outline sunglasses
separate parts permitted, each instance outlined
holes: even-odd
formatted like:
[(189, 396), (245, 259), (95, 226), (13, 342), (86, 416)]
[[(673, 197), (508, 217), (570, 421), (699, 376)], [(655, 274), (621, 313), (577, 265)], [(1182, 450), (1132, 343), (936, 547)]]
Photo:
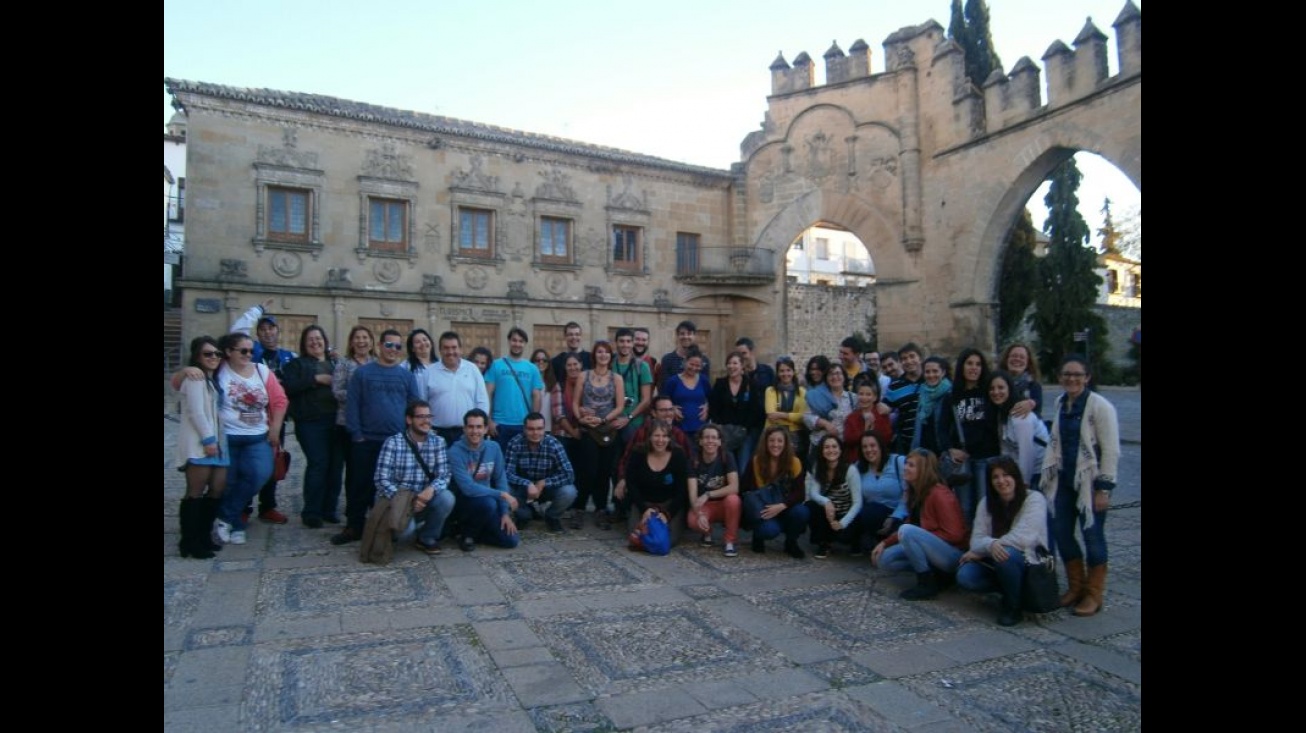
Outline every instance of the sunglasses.
[(383, 347), (389, 350), (395, 351), (399, 351), (403, 350), (404, 346), (402, 343), (384, 342)]
[(428, 413), (429, 414), (416, 414), (411, 417), (415, 420), (429, 420), (433, 418), (433, 415)]
[(217, 351), (201, 351), (201, 356), (205, 358), (216, 358), (221, 356), (221, 352)]
[(236, 348), (231, 351), (247, 356), (253, 353), (253, 348)]

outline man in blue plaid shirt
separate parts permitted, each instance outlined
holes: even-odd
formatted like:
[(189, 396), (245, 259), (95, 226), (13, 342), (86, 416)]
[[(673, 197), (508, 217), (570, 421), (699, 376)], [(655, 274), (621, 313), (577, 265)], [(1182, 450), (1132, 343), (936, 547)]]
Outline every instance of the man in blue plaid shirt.
[(548, 502), (549, 506), (543, 515), (550, 533), (563, 533), (561, 516), (573, 504), (577, 495), (574, 470), (560, 441), (552, 435), (546, 434), (544, 416), (538, 412), (531, 412), (524, 419), (524, 431), (510, 439), (506, 459), (506, 474), (510, 489), (519, 502), (516, 513), (517, 525), (523, 528), (532, 516), (531, 504)]
[(432, 411), (429, 402), (418, 400), (408, 403), (405, 412), (406, 431), (387, 438), (381, 447), (374, 476), (378, 497), (392, 498), (401, 488), (415, 492), (412, 507), (413, 516), (419, 524), (415, 547), (429, 555), (441, 554), (439, 540), (445, 524), (455, 505), (455, 499), (449, 488), (450, 472), (447, 450), (444, 440), (432, 431)]

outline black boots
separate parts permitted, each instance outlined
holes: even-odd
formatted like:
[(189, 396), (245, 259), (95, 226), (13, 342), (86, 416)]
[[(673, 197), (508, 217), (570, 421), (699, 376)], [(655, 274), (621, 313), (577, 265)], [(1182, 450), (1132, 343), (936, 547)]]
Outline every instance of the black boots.
[(201, 504), (202, 499), (183, 498), (180, 505), (179, 515), (181, 535), (178, 544), (179, 552), (183, 558), (192, 557), (199, 559), (210, 559), (216, 555), (210, 548), (208, 525), (205, 521), (204, 508)]
[(932, 598), (938, 594), (940, 589), (933, 570), (931, 570), (921, 573), (916, 573), (917, 577), (917, 585), (911, 588), (905, 590), (900, 593), (900, 598), (907, 600), (920, 600)]
[(752, 552), (761, 554), (766, 552), (766, 548), (765, 540), (763, 540), (758, 532), (754, 531), (752, 535), (751, 546)]
[(805, 556), (805, 552), (799, 547), (796, 536), (786, 535), (784, 547), (785, 552), (795, 559), (803, 559)]
[(1022, 620), (1023, 616), (1019, 597), (1012, 597), (1005, 593), (1001, 597), (1001, 607), (997, 622), (1001, 626), (1007, 627), (1017, 625)]

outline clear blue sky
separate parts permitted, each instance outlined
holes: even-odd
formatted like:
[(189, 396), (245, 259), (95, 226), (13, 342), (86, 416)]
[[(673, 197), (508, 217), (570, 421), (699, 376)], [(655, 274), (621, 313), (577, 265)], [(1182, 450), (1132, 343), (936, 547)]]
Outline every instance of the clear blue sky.
[[(779, 51), (790, 62), (803, 50), (817, 60), (817, 83), (823, 80), (822, 54), (836, 41), (845, 52), (860, 37), (872, 47), (872, 72), (884, 71), (883, 40), (894, 31), (933, 19), (947, 28), (950, 0), (825, 0), (811, 3), (771, 0), (553, 0), (382, 0), (372, 3), (338, 0), (164, 0), (164, 76), (228, 85), (315, 93), (584, 141), (711, 167), (725, 168), (739, 159), (740, 140), (760, 126), (770, 90), (769, 65)], [(1071, 43), (1089, 17), (1110, 38), (1110, 71), (1117, 72), (1113, 23), (1125, 0), (988, 0), (994, 44), (1007, 70), (1023, 55), (1037, 63), (1054, 40)], [(1093, 155), (1080, 154), (1082, 211), (1091, 228), (1099, 227), (1102, 197), (1110, 195), (1116, 215), (1141, 204), (1141, 194), (1114, 166)], [(1030, 202), (1037, 227), (1043, 223), (1041, 191)], [(171, 117), (170, 97), (164, 92), (164, 121)]]

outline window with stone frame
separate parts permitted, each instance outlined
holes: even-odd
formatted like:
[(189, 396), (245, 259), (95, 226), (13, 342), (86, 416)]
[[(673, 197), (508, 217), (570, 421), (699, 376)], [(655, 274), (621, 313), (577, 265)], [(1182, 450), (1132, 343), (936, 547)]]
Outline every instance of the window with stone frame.
[(266, 186), (267, 200), (265, 210), (267, 239), (286, 242), (306, 242), (310, 241), (313, 200), (313, 190), (280, 186)]
[(464, 257), (494, 258), (494, 211), (470, 207), (459, 207), (458, 255)]
[(617, 269), (638, 271), (642, 269), (642, 228), (620, 224), (612, 226), (612, 266)]
[(374, 250), (387, 252), (404, 253), (408, 250), (407, 234), (408, 230), (408, 202), (404, 200), (375, 197), (368, 197), (368, 247)]
[(542, 215), (539, 219), (539, 261), (555, 264), (571, 264), (573, 260), (572, 231), (572, 223), (570, 219)]
[(677, 266), (676, 275), (691, 275), (699, 273), (699, 250), (701, 237), (698, 233), (676, 232), (676, 260)]

